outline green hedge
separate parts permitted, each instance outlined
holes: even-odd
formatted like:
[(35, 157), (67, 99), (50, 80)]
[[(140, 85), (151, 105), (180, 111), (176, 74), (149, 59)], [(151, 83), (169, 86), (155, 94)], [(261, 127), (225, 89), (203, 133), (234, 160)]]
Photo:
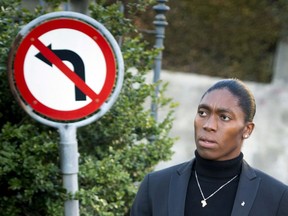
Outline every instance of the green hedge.
[[(152, 170), (159, 161), (169, 159), (172, 154), (171, 150), (174, 140), (169, 135), (173, 120), (174, 103), (164, 96), (165, 90), (164, 84), (159, 98), (155, 99), (154, 92), (156, 84), (146, 83), (146, 74), (152, 67), (157, 50), (151, 49), (148, 43), (144, 41), (134, 24), (133, 18), (143, 11), (153, 3), (149, 1), (137, 1), (127, 4), (125, 14), (128, 14), (129, 20), (120, 12), (118, 3), (109, 4), (105, 1), (97, 1), (97, 4), (90, 5), (90, 15), (106, 26), (116, 39), (122, 38), (122, 51), (126, 67), (123, 88), (117, 101), (109, 112), (100, 119), (89, 125), (78, 129), (77, 134), (80, 155), (79, 162), (79, 192), (76, 197), (80, 200), (80, 215), (96, 215), (102, 216), (127, 215), (137, 189), (138, 184), (146, 173)], [(48, 10), (37, 6), (34, 11), (27, 11), (20, 5), (20, 1), (2, 0), (0, 11), (0, 152), (0, 211), (2, 216), (31, 215), (52, 216), (63, 215), (64, 201), (68, 198), (62, 186), (62, 178), (59, 168), (59, 134), (55, 129), (39, 124), (26, 114), (15, 101), (9, 89), (6, 64), (10, 46), (16, 35), (23, 26), (36, 17), (48, 12), (59, 10), (60, 1), (49, 1)], [(152, 100), (159, 104), (160, 108), (165, 107), (166, 113), (161, 121), (157, 122), (151, 117), (149, 107), (143, 105)]]

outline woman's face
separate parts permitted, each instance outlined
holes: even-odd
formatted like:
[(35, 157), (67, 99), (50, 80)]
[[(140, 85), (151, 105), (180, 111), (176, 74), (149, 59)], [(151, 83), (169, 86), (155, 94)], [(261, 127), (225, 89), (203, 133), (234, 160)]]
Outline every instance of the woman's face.
[(220, 89), (214, 90), (206, 94), (200, 102), (197, 114), (194, 121), (195, 133), (195, 139), (197, 150), (201, 157), (205, 158), (205, 159), (221, 161), (236, 158), (240, 153), (244, 138), (247, 134), (249, 136), (253, 132), (254, 125), (252, 122), (244, 123), (245, 115), (238, 103), (238, 98), (234, 96), (229, 90), (225, 89)]

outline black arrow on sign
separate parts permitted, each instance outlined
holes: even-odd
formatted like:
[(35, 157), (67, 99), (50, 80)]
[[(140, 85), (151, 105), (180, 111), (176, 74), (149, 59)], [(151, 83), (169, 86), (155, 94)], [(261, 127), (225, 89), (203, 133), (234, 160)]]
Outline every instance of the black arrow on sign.
[[(71, 62), (74, 68), (75, 73), (85, 82), (85, 69), (83, 61), (78, 54), (72, 51), (68, 50), (60, 50), (52, 49), (52, 45), (51, 44), (47, 47), (63, 61), (67, 61)], [(85, 101), (86, 99), (86, 95), (79, 89), (75, 86), (75, 100), (78, 101)], [(34, 56), (41, 60), (47, 64), (52, 67), (52, 63), (46, 58), (43, 56), (41, 52), (40, 52)]]

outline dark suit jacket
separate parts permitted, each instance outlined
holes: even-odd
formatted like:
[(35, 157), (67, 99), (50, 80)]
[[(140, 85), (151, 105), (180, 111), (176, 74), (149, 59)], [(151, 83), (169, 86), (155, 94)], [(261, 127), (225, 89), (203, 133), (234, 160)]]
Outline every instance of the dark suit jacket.
[[(130, 215), (133, 216), (184, 216), (186, 193), (194, 159), (193, 161), (188, 162), (155, 172), (146, 175), (140, 187), (133, 204)], [(288, 186), (260, 171), (252, 168), (244, 160), (237, 191), (231, 216), (288, 216)]]

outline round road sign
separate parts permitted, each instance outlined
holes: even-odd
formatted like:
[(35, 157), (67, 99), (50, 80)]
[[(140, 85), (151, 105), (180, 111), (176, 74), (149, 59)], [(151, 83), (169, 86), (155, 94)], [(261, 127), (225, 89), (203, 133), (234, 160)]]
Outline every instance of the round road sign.
[(78, 13), (70, 12), (55, 12), (40, 17), (32, 21), (20, 31), (13, 44), (9, 57), (8, 65), (9, 69), (10, 84), (19, 102), (30, 115), (58, 122), (75, 122), (94, 115), (106, 104), (105, 111), (111, 107), (119, 93), (122, 85), (123, 77), (123, 60), (122, 55), (117, 43), (113, 37), (105, 27), (90, 17)]

